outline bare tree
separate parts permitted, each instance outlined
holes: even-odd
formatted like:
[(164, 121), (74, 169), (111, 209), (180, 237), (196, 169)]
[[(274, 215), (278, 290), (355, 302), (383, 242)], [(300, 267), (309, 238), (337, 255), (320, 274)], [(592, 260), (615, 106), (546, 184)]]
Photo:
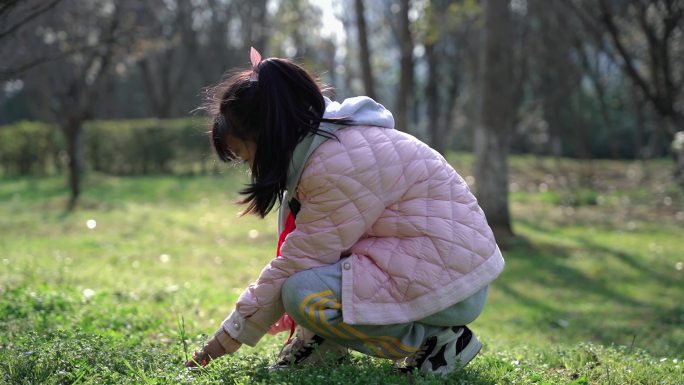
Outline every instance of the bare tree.
[(411, 4), (410, 0), (399, 0), (398, 23), (398, 32), (397, 37), (400, 50), (400, 82), (396, 102), (396, 106), (394, 111), (395, 117), (395, 125), (400, 130), (409, 131), (409, 111), (412, 100), (412, 94), (414, 87), (414, 69), (413, 50), (414, 46), (409, 17), (409, 12)]
[[(142, 85), (156, 116), (163, 118), (183, 115), (194, 108), (198, 102), (195, 97), (198, 89), (214, 83), (229, 69), (247, 64), (249, 47), (253, 46), (268, 55), (269, 17), (266, 0), (258, 0), (250, 2), (217, 0), (194, 1), (180, 0), (152, 0), (141, 3), (147, 23), (142, 24), (139, 28), (144, 36), (137, 36), (136, 64), (142, 79)], [(298, 2), (287, 4), (297, 6)]]
[(68, 206), (70, 210), (74, 208), (81, 193), (81, 181), (84, 168), (84, 136), (83, 123), (92, 117), (97, 103), (109, 89), (109, 80), (114, 68), (120, 63), (132, 44), (131, 39), (135, 29), (137, 11), (135, 2), (100, 0), (96, 1), (75, 0), (70, 2), (65, 2), (39, 20), (41, 27), (39, 35), (44, 52), (57, 55), (64, 51), (70, 51), (71, 47), (89, 47), (33, 69), (27, 76), (32, 82), (44, 84), (43, 91), (47, 96), (53, 119), (58, 123), (65, 137), (68, 157), (68, 184), (71, 192)]
[[(564, 26), (563, 15), (555, 10), (552, 3), (547, 0), (529, 0), (528, 5), (528, 22), (533, 25), (535, 32), (530, 40), (530, 49), (533, 53), (529, 58), (534, 69), (531, 84), (539, 100), (546, 129), (548, 154), (559, 158), (563, 153), (564, 139), (568, 139), (563, 133), (572, 132), (578, 132), (570, 125), (574, 120), (570, 119), (573, 93), (578, 89), (578, 72), (574, 67), (571, 58), (571, 48), (569, 36)], [(588, 149), (583, 141), (579, 141), (579, 151), (588, 155)], [(561, 72), (558, 68), (565, 68)]]
[[(344, 56), (343, 61), (344, 62), (341, 86), (337, 88), (338, 95), (350, 96), (356, 92), (354, 85), (355, 72), (353, 67), (354, 61), (352, 58), (352, 52), (354, 52), (354, 48), (350, 38), (346, 38), (345, 41), (345, 47), (344, 47), (348, 54)], [(358, 28), (354, 28), (353, 22), (353, 18), (350, 11), (349, 11), (346, 6), (341, 16), (344, 29), (347, 36), (353, 36), (354, 33), (358, 33)], [(339, 92), (341, 88), (343, 92)]]
[(434, 0), (427, 5), (423, 22), (423, 45), (425, 49), (425, 58), (427, 62), (427, 78), (424, 91), (427, 110), (427, 133), (429, 144), (440, 153), (445, 153), (448, 147), (447, 136), (459, 82), (462, 75), (463, 68), (460, 62), (462, 48), (465, 44), (466, 38), (464, 31), (467, 31), (470, 21), (465, 18), (460, 10), (458, 14), (449, 10), (450, 0)]
[(0, 65), (0, 80), (12, 79), (19, 76), (28, 70), (41, 64), (61, 59), (67, 56), (92, 48), (92, 44), (74, 45), (56, 52), (46, 52), (37, 49), (31, 38), (25, 37), (29, 33), (24, 26), (35, 25), (35, 21), (56, 8), (63, 0), (38, 1), (34, 0), (21, 1), (17, 0), (7, 0), (0, 3), (0, 53), (5, 58)]
[(243, 42), (244, 42), (241, 52), (246, 52), (252, 46), (261, 48), (263, 50), (266, 46), (268, 34), (267, 26), (268, 26), (267, 0), (253, 0), (251, 1), (239, 1), (233, 2), (242, 21), (243, 28), (242, 32), (244, 36)]
[(581, 62), (583, 71), (589, 80), (596, 94), (596, 98), (598, 102), (604, 127), (609, 138), (608, 144), (612, 158), (619, 158), (619, 153), (618, 143), (614, 136), (616, 131), (614, 122), (610, 114), (610, 109), (604, 76), (604, 72), (601, 57), (594, 52), (588, 52), (592, 47), (582, 43), (579, 39), (575, 39), (575, 52), (577, 52)]
[[(665, 117), (669, 123), (668, 134), (673, 135), (676, 128), (682, 129), (682, 113), (675, 106), (684, 84), (684, 72), (681, 67), (676, 65), (675, 57), (672, 56), (673, 42), (684, 30), (682, 23), (684, 16), (684, 4), (680, 1), (665, 0), (657, 1), (642, 1), (630, 0), (625, 8), (624, 2), (616, 4), (607, 0), (599, 0), (599, 20), (607, 30), (616, 49), (623, 61), (625, 70), (628, 75), (641, 90), (661, 116)], [(637, 51), (627, 46), (626, 42), (628, 30), (620, 27), (619, 23), (626, 21), (630, 26), (635, 21), (645, 38), (647, 45), (647, 57), (641, 57)], [(647, 63), (647, 70), (645, 74), (637, 68), (637, 61)], [(628, 19), (629, 15), (635, 15), (634, 19)]]
[(0, 42), (14, 33), (20, 28), (38, 17), (42, 14), (51, 10), (63, 0), (37, 1), (33, 1), (5, 0), (0, 5), (0, 20), (4, 28), (0, 29)]
[(428, 68), (428, 77), (425, 89), (425, 98), (427, 105), (427, 129), (429, 144), (440, 153), (444, 153), (446, 147), (443, 136), (444, 133), (440, 125), (441, 105), (439, 89), (440, 75), (440, 62), (438, 49), (435, 37), (428, 36), (424, 44)]
[(142, 76), (144, 88), (153, 110), (154, 116), (161, 118), (169, 118), (173, 113), (175, 104), (181, 95), (180, 90), (187, 78), (186, 71), (193, 66), (199, 48), (196, 34), (192, 26), (193, 20), (193, 6), (191, 2), (176, 0), (173, 7), (165, 7), (162, 0), (144, 2), (142, 11), (149, 22), (142, 27), (146, 36), (140, 36), (138, 44), (140, 50), (134, 54), (138, 59), (137, 64)]
[(479, 120), (475, 135), (475, 172), (477, 196), (499, 243), (504, 245), (513, 234), (511, 226), (508, 199), (508, 167), (507, 160), (509, 149), (509, 143), (514, 117), (512, 81), (512, 51), (511, 47), (512, 23), (508, 0), (484, 0), (484, 25), (482, 45), (481, 79), (479, 83), (481, 95)]
[(363, 0), (355, 0), (355, 10), (357, 22), (359, 47), (360, 49), (360, 58), (362, 77), (366, 95), (374, 99), (376, 98), (373, 82), (374, 81), (371, 64), (371, 57), (368, 42), (368, 34), (364, 9), (365, 9)]
[(597, 41), (606, 41), (605, 52), (621, 63), (624, 72), (642, 93), (645, 99), (663, 119), (665, 130), (653, 134), (667, 136), (671, 141), (676, 131), (684, 129), (684, 113), (681, 109), (682, 97), (682, 89), (684, 85), (684, 67), (678, 64), (684, 60), (684, 2), (671, 0), (626, 0), (622, 1), (608, 0), (591, 1), (587, 0), (559, 0), (562, 4), (571, 9)]
[(318, 45), (321, 41), (320, 36), (311, 33), (311, 31), (321, 27), (321, 10), (310, 2), (305, 0), (281, 0), (279, 3), (277, 14), (273, 23), (275, 30), (279, 31), (283, 39), (278, 42), (271, 41), (271, 46), (274, 43), (279, 43), (287, 48), (285, 55), (291, 57), (301, 60), (308, 57), (314, 57), (317, 52)]

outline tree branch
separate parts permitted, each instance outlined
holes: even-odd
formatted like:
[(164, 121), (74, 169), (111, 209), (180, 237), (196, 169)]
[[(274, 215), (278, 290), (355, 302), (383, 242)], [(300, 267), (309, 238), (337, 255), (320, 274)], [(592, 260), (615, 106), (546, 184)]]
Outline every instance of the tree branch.
[(111, 37), (92, 45), (77, 46), (73, 48), (58, 52), (58, 53), (34, 59), (23, 64), (21, 64), (13, 68), (4, 68), (0, 67), (0, 81), (14, 78), (20, 75), (26, 71), (36, 66), (64, 58), (74, 54), (92, 51), (113, 43), (117, 40), (113, 37)]
[[(22, 19), (18, 21), (13, 25), (3, 31), (0, 32), (0, 40), (19, 29), (23, 25), (34, 19), (40, 15), (55, 7), (61, 0), (53, 0), (42, 8), (35, 7), (33, 12), (27, 15)], [(1, 11), (5, 12), (4, 7)]]
[(588, 14), (583, 10), (575, 5), (571, 0), (556, 0), (574, 13), (580, 20), (584, 26), (597, 40), (602, 40), (603, 32), (599, 26), (597, 26), (598, 20), (594, 17)]
[(0, 4), (0, 17), (4, 17), (9, 14), (12, 10), (19, 2), (19, 0), (6, 0), (4, 3)]
[(616, 25), (615, 24), (605, 0), (599, 0), (601, 11), (600, 19), (606, 27), (616, 47), (624, 62), (626, 71), (632, 79), (644, 93), (645, 96), (649, 99), (657, 106), (659, 103), (657, 95), (654, 95), (647, 83), (638, 72), (635, 67), (631, 56), (622, 42)]

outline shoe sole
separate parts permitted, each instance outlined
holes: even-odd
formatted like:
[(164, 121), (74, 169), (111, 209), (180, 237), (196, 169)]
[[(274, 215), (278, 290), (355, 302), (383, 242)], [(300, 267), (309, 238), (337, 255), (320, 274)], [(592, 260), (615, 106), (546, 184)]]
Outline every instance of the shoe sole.
[(464, 348), (456, 357), (456, 362), (460, 364), (460, 368), (464, 367), (475, 358), (482, 348), (482, 344), (481, 343), (474, 334), (473, 334), (468, 344)]

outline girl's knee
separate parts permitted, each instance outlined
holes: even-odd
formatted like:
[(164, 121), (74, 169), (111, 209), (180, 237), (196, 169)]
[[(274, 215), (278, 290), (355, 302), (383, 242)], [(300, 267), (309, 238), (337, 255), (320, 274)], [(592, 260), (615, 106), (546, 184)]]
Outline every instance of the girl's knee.
[(311, 281), (307, 276), (308, 271), (303, 271), (294, 274), (285, 280), (282, 286), (281, 292), (281, 296), (285, 310), (288, 314), (292, 315), (298, 312), (299, 304), (308, 294), (311, 285), (306, 283)]

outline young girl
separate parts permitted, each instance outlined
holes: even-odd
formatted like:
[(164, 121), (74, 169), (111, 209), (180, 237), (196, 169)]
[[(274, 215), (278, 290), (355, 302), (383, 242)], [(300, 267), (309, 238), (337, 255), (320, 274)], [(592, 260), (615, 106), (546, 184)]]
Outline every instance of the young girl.
[(479, 351), (482, 345), (467, 326), (482, 312), (489, 284), (503, 271), (504, 261), (483, 213), (466, 184), (440, 154), (412, 136), (394, 129), (392, 113), (368, 97), (355, 97), (338, 104), (324, 97), (320, 85), (301, 67), (283, 58), (264, 59), (252, 48), (252, 68), (233, 75), (218, 86), (211, 110), (215, 117), (211, 134), (216, 152), (222, 161), (242, 160), (250, 165), (252, 181), (243, 191), (246, 212), (264, 216), (279, 202), (282, 243), (278, 255), (263, 269), (257, 280), (240, 295), (235, 309), (201, 351), (187, 365), (205, 364), (210, 360), (236, 351), (243, 343), (253, 347), (286, 312), (299, 325), (296, 337), (288, 342), (274, 368), (315, 361), (323, 351), (345, 352), (347, 348), (374, 356), (404, 361), (400, 370), (427, 373), (448, 373), (467, 364)]

